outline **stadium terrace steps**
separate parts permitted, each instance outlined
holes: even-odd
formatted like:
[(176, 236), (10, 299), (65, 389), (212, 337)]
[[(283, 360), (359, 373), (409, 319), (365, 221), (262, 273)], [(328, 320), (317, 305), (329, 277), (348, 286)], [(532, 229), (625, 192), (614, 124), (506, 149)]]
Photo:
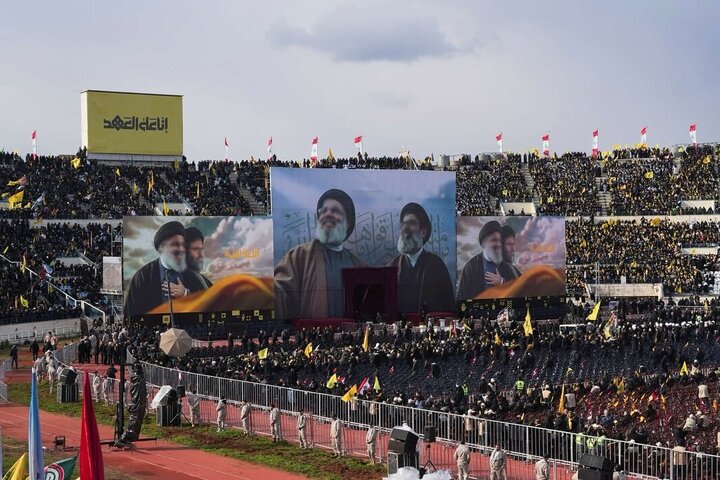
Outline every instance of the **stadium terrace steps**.
[(534, 188), (535, 183), (533, 178), (530, 172), (528, 163), (522, 163), (521, 170), (524, 180), (530, 192), (532, 192), (532, 201), (536, 208), (540, 203), (540, 199), (537, 194)]
[(612, 195), (608, 191), (604, 191), (603, 186), (607, 184), (607, 177), (596, 177), (595, 180), (598, 192), (598, 199), (601, 209), (601, 214), (604, 216), (608, 215), (609, 209), (612, 203)]

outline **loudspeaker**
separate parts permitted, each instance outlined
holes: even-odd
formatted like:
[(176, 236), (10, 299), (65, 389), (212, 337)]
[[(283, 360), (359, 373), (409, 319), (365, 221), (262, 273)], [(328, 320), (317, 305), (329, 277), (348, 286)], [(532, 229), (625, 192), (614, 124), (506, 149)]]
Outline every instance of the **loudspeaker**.
[(58, 383), (68, 385), (74, 384), (76, 380), (77, 376), (77, 372), (68, 368), (64, 368), (59, 375), (59, 379)]
[(157, 407), (156, 412), (156, 422), (158, 426), (180, 426), (179, 404), (175, 403), (172, 403), (165, 406), (161, 406)]
[(578, 463), (580, 467), (601, 471), (607, 471), (612, 473), (614, 469), (614, 465), (612, 461), (604, 457), (596, 455), (588, 454), (584, 454), (580, 456)]
[(179, 385), (176, 387), (177, 393), (177, 397), (180, 398), (184, 398), (186, 395), (186, 389), (185, 385)]
[(424, 441), (427, 443), (431, 443), (436, 441), (436, 426), (432, 425), (426, 425), (424, 431)]
[(79, 389), (77, 384), (62, 384), (62, 383), (58, 385), (56, 398), (58, 403), (74, 403), (79, 401)]
[(388, 443), (388, 451), (393, 453), (404, 454), (415, 454), (418, 440), (419, 439), (418, 435), (410, 431), (396, 427), (392, 429), (390, 439)]
[(178, 400), (178, 391), (168, 386), (163, 386), (158, 392), (153, 399), (150, 406), (166, 406), (170, 404), (176, 404)]
[(603, 471), (580, 467), (578, 471), (578, 480), (613, 480), (613, 472)]

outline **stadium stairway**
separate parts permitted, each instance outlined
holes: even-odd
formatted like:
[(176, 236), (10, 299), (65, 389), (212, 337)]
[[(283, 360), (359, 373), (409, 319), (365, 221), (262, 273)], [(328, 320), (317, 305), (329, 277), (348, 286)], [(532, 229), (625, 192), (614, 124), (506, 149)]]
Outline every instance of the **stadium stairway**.
[(539, 205), (541, 198), (537, 197), (536, 193), (534, 189), (534, 180), (529, 170), (529, 163), (522, 163), (521, 168), (521, 172), (523, 176), (525, 182), (530, 192), (532, 192), (532, 200), (535, 205)]
[(601, 209), (601, 215), (607, 215), (612, 203), (612, 195), (608, 191), (604, 191), (603, 187), (607, 182), (607, 177), (596, 177), (595, 180), (598, 192), (598, 198)]
[[(138, 197), (143, 205), (144, 206), (151, 210), (154, 208), (154, 204), (148, 200), (144, 194), (142, 193), (143, 189), (141, 187), (140, 189), (140, 193), (141, 193)], [(130, 188), (132, 191), (133, 184), (128, 177), (121, 177), (121, 178)]]
[(254, 215), (265, 215), (269, 213), (265, 211), (265, 208), (259, 204), (254, 196), (242, 185), (238, 184), (237, 179), (237, 172), (232, 172), (229, 177), (231, 181), (235, 184), (240, 194), (245, 201), (249, 204)]

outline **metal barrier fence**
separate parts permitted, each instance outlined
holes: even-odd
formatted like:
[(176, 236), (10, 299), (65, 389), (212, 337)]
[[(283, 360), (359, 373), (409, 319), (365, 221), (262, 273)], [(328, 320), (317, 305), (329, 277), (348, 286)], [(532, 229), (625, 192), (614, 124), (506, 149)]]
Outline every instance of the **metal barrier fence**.
[[(150, 401), (162, 385), (185, 385), (201, 398), (198, 423), (216, 423), (216, 402), (223, 395), (228, 404), (225, 422), (227, 426), (244, 429), (245, 425), (240, 416), (242, 403), (251, 402), (251, 413), (246, 424), (250, 434), (271, 435), (269, 413), (271, 403), (280, 409), (279, 435), (286, 441), (300, 443), (295, 421), (301, 408), (308, 416), (306, 431), (308, 443), (315, 448), (331, 449), (330, 424), (332, 415), (336, 413), (342, 421), (341, 449), (346, 455), (367, 456), (366, 433), (371, 425), (379, 429), (374, 452), (376, 461), (387, 457), (387, 442), (390, 430), (404, 421), (422, 436), (426, 426), (433, 425), (437, 430), (437, 441), (431, 444), (420, 441), (419, 454), (421, 466), (429, 459), (438, 468), (457, 471), (454, 453), (460, 438), (464, 437), (471, 450), (470, 475), (475, 478), (490, 478), (489, 455), (496, 444), (500, 444), (507, 454), (506, 472), (509, 479), (535, 480), (534, 464), (544, 454), (550, 458), (550, 478), (554, 480), (570, 480), (577, 469), (580, 456), (586, 453), (604, 456), (623, 468), (632, 479), (708, 480), (720, 478), (720, 457), (686, 450), (682, 446), (673, 449), (503, 422), (465, 415), (460, 415), (362, 400), (343, 402), (338, 396), (204, 375), (143, 363)], [(67, 365), (77, 359), (77, 351), (72, 344), (55, 353)], [(117, 403), (119, 388), (116, 380), (106, 397), (108, 403)], [(182, 399), (182, 412), (188, 418), (192, 415), (187, 399)], [(98, 400), (104, 401), (101, 391)]]

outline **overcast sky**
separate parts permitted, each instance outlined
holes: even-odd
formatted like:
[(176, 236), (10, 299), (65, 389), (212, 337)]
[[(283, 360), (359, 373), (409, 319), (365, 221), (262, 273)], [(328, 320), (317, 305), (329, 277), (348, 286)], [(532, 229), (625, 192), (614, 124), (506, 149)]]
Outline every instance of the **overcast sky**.
[(688, 124), (697, 122), (699, 142), (720, 140), (720, 2), (687, 0), (527, 1), (340, 1), (296, 0), (255, 2), (196, 0), (100, 2), (88, 1), (5, 2), (0, 31), (0, 149), (30, 151), (30, 132), (37, 128), (40, 153), (74, 153), (80, 142), (80, 91), (94, 89), (184, 94), (184, 150), (190, 160), (224, 157), (223, 137), (228, 137), (232, 159), (264, 156), (267, 136), (274, 136), (274, 150), (281, 159), (309, 157), (311, 137), (319, 135), (321, 157), (331, 147), (337, 157), (353, 154), (353, 136), (364, 134), (366, 150), (372, 155), (396, 155), (403, 145), (415, 156), (495, 150), (495, 135), (502, 130), (506, 149), (518, 151), (540, 146), (540, 135), (551, 132), (551, 150), (590, 149), (592, 129), (600, 130), (600, 148), (639, 141), (639, 129), (647, 124), (649, 144), (688, 142)]

